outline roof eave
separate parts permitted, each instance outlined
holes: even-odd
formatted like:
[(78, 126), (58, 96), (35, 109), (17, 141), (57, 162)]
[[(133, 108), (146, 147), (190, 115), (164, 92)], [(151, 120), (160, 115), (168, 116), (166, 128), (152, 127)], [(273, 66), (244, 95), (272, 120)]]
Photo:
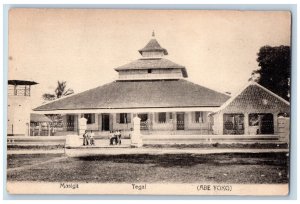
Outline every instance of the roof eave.
[(160, 48), (162, 49), (142, 49), (138, 50), (141, 55), (142, 55), (143, 52), (148, 52), (159, 51), (163, 51), (164, 55), (168, 55), (168, 51), (164, 48)]
[(38, 84), (38, 83), (34, 81), (20, 80), (8, 80), (8, 84), (11, 85), (34, 85)]
[(188, 78), (188, 75), (185, 67), (183, 68), (182, 69), (182, 73), (184, 78)]

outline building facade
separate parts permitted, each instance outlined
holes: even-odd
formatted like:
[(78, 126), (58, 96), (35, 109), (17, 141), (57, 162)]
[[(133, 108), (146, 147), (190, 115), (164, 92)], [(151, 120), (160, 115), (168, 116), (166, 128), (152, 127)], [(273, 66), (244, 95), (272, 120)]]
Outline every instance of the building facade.
[(241, 135), (278, 135), (282, 134), (285, 136), (289, 135), (289, 124), (290, 106), (289, 102), (280, 97), (262, 86), (255, 82), (249, 82), (238, 94), (230, 99), (220, 107), (218, 111), (217, 111), (209, 116), (213, 118), (212, 127), (214, 134), (219, 134), (230, 135), (234, 134)]
[(62, 98), (38, 107), (33, 111), (43, 114), (63, 114), (63, 126), (58, 134), (66, 134), (78, 131), (78, 119), (84, 116), (87, 120), (87, 126), (88, 130), (93, 130), (99, 135), (107, 133), (113, 130), (118, 130), (129, 131), (133, 126), (132, 118), (137, 115), (141, 118), (141, 130), (143, 134), (212, 134), (212, 129), (208, 115), (216, 110), (230, 98), (228, 95), (221, 93), (188, 81), (186, 79), (188, 75), (185, 67), (167, 59), (168, 52), (165, 48), (161, 47), (157, 40), (153, 37), (144, 48), (140, 49), (141, 58), (114, 69), (118, 72), (118, 79), (112, 82), (81, 93)]
[(87, 129), (94, 131), (96, 135), (107, 135), (109, 131), (120, 130), (128, 133), (133, 127), (133, 119), (136, 115), (141, 119), (140, 128), (142, 134), (149, 134), (164, 135), (177, 134), (182, 135), (186, 134), (203, 135), (213, 134), (222, 135), (272, 135), (282, 133), (286, 135), (289, 131), (288, 124), (281, 119), (290, 114), (290, 104), (286, 101), (255, 82), (247, 84), (237, 96), (231, 98), (227, 95), (188, 81), (188, 74), (185, 67), (167, 59), (168, 52), (153, 37), (145, 47), (139, 50), (142, 57), (125, 65), (115, 68), (119, 76), (117, 80), (84, 92), (68, 96), (37, 107), (34, 111), (40, 114), (62, 114), (61, 126), (55, 134), (60, 135), (74, 134), (78, 133), (78, 119), (83, 117), (87, 119)]

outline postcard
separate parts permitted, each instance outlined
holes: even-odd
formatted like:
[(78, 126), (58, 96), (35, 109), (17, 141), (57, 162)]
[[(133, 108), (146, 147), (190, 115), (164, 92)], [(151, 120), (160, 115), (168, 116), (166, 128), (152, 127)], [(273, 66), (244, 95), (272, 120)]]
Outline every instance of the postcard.
[(159, 195), (278, 195), (286, 196), (289, 192), (290, 146), (291, 13), (287, 11), (190, 10), (81, 9), (12, 8), (9, 12), (9, 49), (7, 89), (7, 192), (11, 194), (94, 194)]

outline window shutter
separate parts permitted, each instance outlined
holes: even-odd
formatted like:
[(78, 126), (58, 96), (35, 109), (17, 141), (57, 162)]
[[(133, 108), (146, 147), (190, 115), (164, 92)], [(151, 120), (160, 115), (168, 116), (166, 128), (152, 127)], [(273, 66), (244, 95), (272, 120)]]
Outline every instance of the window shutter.
[(196, 112), (192, 112), (191, 116), (192, 114), (192, 118), (191, 118), (193, 123), (197, 122), (196, 121), (195, 116), (196, 118)]
[(127, 113), (127, 123), (131, 123), (131, 113)]
[(95, 123), (95, 114), (91, 114), (91, 123)]
[(120, 113), (117, 113), (116, 116), (116, 122), (119, 123), (120, 123)]

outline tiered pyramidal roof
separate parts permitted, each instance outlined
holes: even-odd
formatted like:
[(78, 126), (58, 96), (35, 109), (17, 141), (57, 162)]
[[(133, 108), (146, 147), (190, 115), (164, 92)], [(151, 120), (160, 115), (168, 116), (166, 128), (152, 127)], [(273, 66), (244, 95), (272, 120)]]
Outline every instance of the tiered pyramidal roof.
[(166, 49), (161, 47), (157, 40), (153, 38), (149, 42), (143, 49), (139, 50), (142, 58), (122, 66), (115, 68), (119, 75), (119, 79), (113, 82), (76, 94), (48, 103), (36, 108), (35, 111), (49, 111), (47, 112), (62, 110), (76, 110), (113, 109), (160, 108), (177, 108), (200, 107), (220, 107), (223, 103), (229, 99), (229, 96), (188, 81), (184, 80), (187, 76), (186, 68), (171, 61), (163, 57), (168, 54)]

